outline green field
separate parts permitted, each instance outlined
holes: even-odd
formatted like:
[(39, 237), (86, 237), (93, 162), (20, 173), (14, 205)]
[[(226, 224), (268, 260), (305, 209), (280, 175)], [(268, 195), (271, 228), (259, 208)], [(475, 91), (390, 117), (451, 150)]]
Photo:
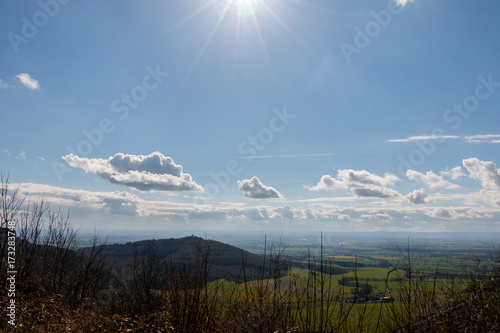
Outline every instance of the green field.
[[(244, 283), (218, 281), (219, 286), (223, 286), (223, 298), (235, 302), (252, 313), (256, 311), (273, 312), (279, 317), (286, 313), (289, 318), (295, 318), (289, 323), (301, 331), (352, 331), (375, 332), (405, 327), (409, 321), (419, 323), (419, 318), (431, 317), (440, 310), (448, 308), (451, 286), (455, 286), (453, 298), (467, 297), (466, 286), (470, 282), (469, 277), (477, 267), (487, 264), (492, 252), (490, 247), (483, 244), (473, 249), (475, 244), (445, 243), (429, 244), (420, 244), (415, 251), (410, 246), (405, 249), (401, 246), (364, 246), (358, 245), (338, 247), (323, 247), (287, 246), (281, 259), (288, 259), (287, 275), (277, 278), (265, 278)], [(323, 267), (318, 266), (322, 259)]]

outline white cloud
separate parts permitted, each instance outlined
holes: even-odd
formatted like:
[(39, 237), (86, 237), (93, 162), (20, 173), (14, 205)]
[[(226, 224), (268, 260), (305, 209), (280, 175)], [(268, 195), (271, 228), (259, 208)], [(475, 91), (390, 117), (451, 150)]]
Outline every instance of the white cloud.
[(396, 2), (398, 5), (405, 6), (406, 4), (414, 2), (414, 0), (396, 0)]
[(143, 191), (203, 191), (203, 188), (194, 182), (190, 174), (184, 173), (182, 166), (175, 164), (173, 160), (158, 152), (154, 152), (149, 155), (131, 155), (119, 153), (106, 159), (93, 158), (95, 159), (83, 158), (70, 154), (62, 157), (70, 166), (83, 169), (87, 173), (95, 174), (113, 183), (125, 185)]
[(138, 207), (136, 203), (130, 201), (125, 198), (117, 197), (119, 198), (103, 198), (102, 201), (104, 203), (105, 207), (110, 214), (119, 215), (130, 215), (134, 216), (139, 215), (143, 215), (138, 209)]
[(490, 191), (482, 189), (479, 193), (480, 196), (482, 201), (493, 206), (497, 206), (500, 207), (500, 196), (499, 196), (497, 191), (491, 190)]
[(493, 189), (500, 190), (500, 170), (496, 168), (496, 164), (490, 161), (486, 162), (480, 160), (476, 158), (471, 158), (467, 159), (464, 159), (463, 162), (464, 167), (469, 171), (470, 177), (476, 180), (480, 180), (484, 189)]
[(17, 75), (16, 76), (16, 77), (20, 82), (23, 85), (28, 88), (32, 90), (37, 90), (41, 87), (40, 86), (37, 80), (33, 79), (29, 74), (25, 73), (21, 73)]
[(305, 186), (305, 188), (311, 191), (330, 190), (342, 188), (346, 188), (350, 189), (353, 195), (357, 197), (376, 197), (383, 198), (396, 197), (400, 196), (399, 192), (386, 187), (400, 180), (399, 178), (391, 174), (386, 174), (382, 177), (364, 170), (340, 169), (342, 170), (338, 170), (337, 178), (334, 178), (329, 175), (322, 176), (319, 182), (314, 186)]
[(424, 204), (431, 203), (432, 201), (428, 199), (428, 195), (426, 193), (425, 189), (421, 188), (422, 189), (415, 190), (407, 195), (406, 197), (410, 203), (415, 204)]
[[(281, 222), (292, 228), (326, 227), (341, 230), (367, 230), (394, 231), (420, 227), (424, 230), (455, 231), (459, 228), (464, 231), (470, 230), (472, 225), (475, 230), (491, 230), (500, 228), (500, 209), (498, 205), (492, 205), (495, 208), (442, 206), (430, 208), (422, 205), (404, 206), (399, 203), (381, 205), (379, 201), (372, 207), (366, 205), (343, 207), (332, 204), (316, 203), (303, 204), (296, 202), (281, 206), (262, 205), (256, 206), (248, 206), (242, 203), (199, 204), (195, 205), (191, 202), (181, 202), (161, 200), (145, 200), (134, 194), (127, 192), (95, 192), (62, 188), (48, 185), (25, 183), (27, 184), (11, 184), (12, 188), (19, 188), (21, 196), (27, 195), (32, 201), (42, 197), (52, 209), (70, 210), (72, 221), (88, 226), (94, 225), (101, 227), (119, 226), (137, 227), (138, 222), (146, 229), (148, 225), (166, 228), (170, 225), (179, 223), (179, 227), (188, 227), (188, 223), (195, 228), (212, 227), (218, 223), (240, 224), (250, 223), (246, 226), (256, 227), (256, 223), (274, 223), (277, 227)], [(409, 218), (417, 224), (410, 226), (406, 224)], [(484, 194), (477, 192), (475, 194), (479, 199)], [(490, 195), (491, 199), (495, 199), (494, 193), (485, 193)], [(498, 201), (498, 192), (496, 192), (496, 201)]]
[(430, 135), (425, 134), (417, 136), (412, 136), (402, 139), (391, 139), (386, 141), (389, 142), (396, 143), (405, 142), (412, 142), (419, 141), (434, 140), (455, 139), (461, 139), (461, 137), (460, 136), (452, 135)]
[(446, 170), (441, 172), (441, 175), (445, 177), (448, 177), (454, 180), (460, 180), (461, 178), (466, 176), (466, 175), (461, 166), (456, 166), (450, 170)]
[(475, 135), (465, 136), (464, 139), (469, 143), (500, 143), (500, 134), (486, 134), (484, 135)]
[(283, 197), (277, 190), (271, 187), (263, 185), (258, 178), (254, 176), (250, 179), (247, 179), (237, 182), (240, 191), (243, 191), (245, 196), (246, 197), (254, 199), (262, 199), (279, 198)]
[(48, 185), (28, 183), (23, 184), (19, 184), (19, 193), (28, 195), (31, 200), (35, 200), (41, 198), (54, 209), (60, 208), (65, 209), (69, 209), (77, 214), (107, 213), (115, 215), (128, 215), (139, 216), (144, 215), (144, 210), (139, 207), (142, 200), (131, 193), (127, 192), (94, 192), (82, 190), (67, 189)]
[(368, 186), (370, 185), (363, 187), (353, 187), (351, 188), (351, 192), (357, 197), (368, 197), (387, 198), (396, 197), (400, 196), (400, 193), (392, 189), (390, 189), (385, 187), (373, 186)]
[(3, 89), (13, 88), (13, 86), (7, 83), (1, 79), (0, 80), (0, 88)]
[(295, 211), (291, 206), (287, 205), (276, 210), (279, 211), (284, 218), (292, 219), (296, 218), (301, 215), (297, 215), (294, 211)]
[(424, 211), (424, 214), (430, 217), (440, 219), (444, 219), (452, 221), (474, 222), (475, 225), (481, 220), (495, 221), (495, 218), (498, 218), (498, 211), (490, 211), (478, 208), (462, 207), (437, 207), (433, 209), (428, 211)]
[(432, 140), (438, 142), (442, 140), (451, 139), (459, 139), (467, 142), (468, 143), (500, 143), (500, 134), (489, 134), (467, 135), (434, 135), (422, 134), (424, 135), (412, 136), (406, 138), (398, 139), (393, 139), (387, 140), (387, 142), (396, 143), (402, 143), (424, 141)]
[(329, 175), (323, 175), (317, 185), (310, 187), (306, 186), (304, 187), (308, 189), (311, 191), (330, 190), (342, 188), (347, 188), (346, 184), (340, 180), (338, 180)]
[(378, 211), (380, 212), (370, 213), (365, 213), (361, 215), (362, 218), (370, 220), (392, 220), (393, 218), (392, 216), (387, 213), (383, 211)]
[(444, 208), (440, 207), (436, 208), (435, 208), (426, 213), (428, 216), (436, 218), (451, 218), (451, 214), (450, 211)]
[(11, 152), (10, 151), (6, 149), (2, 149), (2, 152), (6, 154), (7, 156), (11, 156)]
[(439, 188), (455, 189), (460, 187), (458, 185), (450, 183), (449, 181), (445, 180), (440, 176), (436, 175), (433, 171), (429, 171), (425, 174), (419, 172), (414, 170), (408, 169), (405, 175), (411, 180), (419, 181), (423, 182), (432, 189)]

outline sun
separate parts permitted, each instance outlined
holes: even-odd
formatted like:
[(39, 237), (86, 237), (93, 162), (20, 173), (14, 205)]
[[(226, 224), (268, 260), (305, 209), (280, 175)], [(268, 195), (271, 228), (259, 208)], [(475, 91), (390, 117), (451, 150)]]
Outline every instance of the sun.
[[(261, 28), (262, 21), (271, 19), (284, 29), (305, 48), (306, 51), (311, 52), (307, 44), (297, 36), (285, 21), (283, 12), (277, 8), (285, 4), (284, 0), (208, 0), (176, 24), (162, 35), (169, 33), (192, 20), (201, 13), (211, 10), (215, 10), (216, 14), (214, 24), (209, 30), (207, 38), (201, 47), (195, 59), (187, 72), (182, 85), (187, 82), (198, 63), (203, 56), (208, 46), (217, 32), (224, 22), (234, 22), (235, 25), (233, 29), (236, 41), (240, 41), (240, 29), (242, 25), (252, 26), (257, 36), (272, 77), (278, 87), (278, 82), (268, 50), (269, 40), (266, 44), (265, 32)], [(296, 3), (308, 5), (301, 0), (292, 0)]]
[(236, 15), (243, 17), (251, 16), (255, 15), (260, 0), (228, 0), (235, 9)]

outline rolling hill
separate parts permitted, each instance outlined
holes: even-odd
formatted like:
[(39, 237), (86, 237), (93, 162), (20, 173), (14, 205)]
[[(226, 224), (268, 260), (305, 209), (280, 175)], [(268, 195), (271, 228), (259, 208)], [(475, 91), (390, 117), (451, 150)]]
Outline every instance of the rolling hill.
[(264, 264), (264, 257), (259, 255), (254, 254), (231, 245), (213, 240), (208, 240), (198, 237), (191, 236), (187, 237), (174, 239), (145, 240), (123, 244), (109, 244), (104, 248), (103, 253), (113, 265), (116, 271), (123, 271), (124, 268), (128, 269), (134, 258), (134, 250), (140, 256), (146, 253), (149, 247), (153, 246), (153, 251), (159, 260), (178, 267), (188, 267), (194, 265), (196, 260), (199, 255), (207, 255), (210, 261), (213, 260), (213, 264), (210, 270), (208, 280), (212, 281), (218, 279), (237, 280), (241, 274), (242, 263), (245, 262), (245, 274), (247, 278), (254, 277)]

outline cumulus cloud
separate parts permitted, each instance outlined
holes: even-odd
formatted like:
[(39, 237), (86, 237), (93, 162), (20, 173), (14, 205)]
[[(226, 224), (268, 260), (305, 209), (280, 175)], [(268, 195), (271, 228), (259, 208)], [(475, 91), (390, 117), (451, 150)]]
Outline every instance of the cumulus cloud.
[(425, 174), (419, 172), (414, 170), (407, 170), (406, 175), (408, 179), (423, 182), (432, 189), (436, 188), (440, 188), (455, 189), (460, 187), (455, 184), (450, 183), (449, 181), (445, 180), (440, 176), (431, 171), (430, 171)]
[(350, 189), (353, 195), (357, 197), (374, 197), (383, 198), (396, 197), (400, 196), (399, 192), (389, 188), (387, 186), (399, 181), (399, 178), (391, 174), (386, 174), (382, 177), (364, 170), (340, 169), (337, 174), (337, 178), (327, 175), (322, 176), (319, 182), (314, 186), (305, 186), (309, 191), (330, 190), (344, 188)]
[(184, 173), (182, 166), (175, 164), (172, 158), (165, 156), (157, 151), (148, 155), (131, 155), (119, 153), (106, 159), (95, 158), (93, 159), (85, 158), (70, 154), (62, 157), (70, 166), (83, 169), (87, 173), (97, 175), (113, 183), (125, 185), (143, 191), (203, 191), (203, 188), (194, 182), (190, 174)]
[(435, 208), (425, 214), (428, 215), (428, 216), (436, 218), (451, 218), (451, 214), (449, 210), (441, 207), (437, 207), (439, 208)]
[(275, 218), (282, 218), (292, 220), (297, 220), (318, 219), (321, 213), (309, 208), (306, 209), (293, 207), (289, 205), (284, 206), (276, 208), (272, 212), (276, 213)]
[(102, 200), (105, 206), (105, 210), (106, 208), (110, 214), (121, 215), (133, 215), (131, 216), (139, 215), (138, 210), (137, 204), (129, 201), (123, 198), (105, 198)]
[(32, 90), (37, 90), (41, 87), (40, 86), (37, 80), (33, 79), (29, 74), (25, 73), (21, 73), (17, 75), (16, 76), (16, 77), (22, 85)]
[(337, 219), (340, 220), (351, 220), (351, 217), (349, 215), (345, 214), (339, 214), (338, 216), (337, 214)]
[(456, 166), (450, 170), (446, 170), (441, 172), (441, 175), (445, 177), (448, 177), (454, 180), (460, 180), (461, 178), (466, 176), (466, 175), (461, 166)]
[(245, 196), (246, 197), (254, 199), (260, 199), (281, 198), (283, 197), (277, 190), (272, 187), (266, 186), (262, 184), (258, 178), (254, 176), (250, 179), (247, 179), (237, 182), (240, 191), (243, 191)]
[(422, 189), (415, 190), (407, 195), (406, 197), (410, 203), (418, 205), (419, 204), (426, 204), (432, 202), (432, 201), (428, 199), (428, 195), (426, 193), (425, 189), (421, 188)]
[[(500, 207), (500, 196), (499, 196), (497, 191), (493, 190), (485, 190), (483, 189), (477, 193), (479, 194), (481, 200), (486, 203), (490, 205)], [(473, 204), (475, 203), (474, 201)]]
[(485, 162), (480, 160), (476, 158), (463, 159), (463, 166), (470, 172), (470, 177), (476, 180), (480, 180), (484, 189), (491, 189), (500, 190), (500, 170), (497, 168), (495, 163), (490, 161)]
[(342, 181), (336, 179), (329, 175), (323, 175), (317, 185), (311, 187), (305, 186), (305, 187), (311, 191), (330, 190), (342, 188), (347, 188), (346, 184)]

